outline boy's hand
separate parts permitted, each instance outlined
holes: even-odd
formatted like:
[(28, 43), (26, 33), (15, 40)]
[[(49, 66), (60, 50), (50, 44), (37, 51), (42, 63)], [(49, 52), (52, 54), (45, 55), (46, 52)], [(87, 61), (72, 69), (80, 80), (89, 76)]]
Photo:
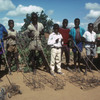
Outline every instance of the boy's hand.
[(34, 35), (31, 31), (28, 35), (29, 38), (33, 38), (34, 36)]
[(81, 41), (84, 42), (87, 40), (83, 37), (81, 37)]
[(10, 39), (11, 37), (14, 41), (15, 40), (15, 36), (10, 36)]
[(56, 39), (56, 43), (58, 43), (59, 39)]

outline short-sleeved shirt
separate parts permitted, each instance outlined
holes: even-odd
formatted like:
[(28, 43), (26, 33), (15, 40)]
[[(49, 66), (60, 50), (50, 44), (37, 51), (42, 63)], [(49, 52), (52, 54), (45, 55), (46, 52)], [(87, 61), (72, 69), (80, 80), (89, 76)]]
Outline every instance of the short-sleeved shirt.
[[(89, 31), (86, 31), (83, 36), (86, 40), (88, 42), (95, 42), (96, 38), (96, 34), (93, 30), (91, 34)], [(90, 45), (88, 44), (86, 44), (85, 47), (90, 47)]]
[[(12, 31), (8, 29), (7, 32), (8, 30), (8, 36), (15, 36), (16, 38), (17, 32), (16, 30)], [(7, 41), (7, 44), (11, 45), (15, 45), (16, 44), (16, 40), (14, 40), (11, 38), (10, 37)]]
[(39, 36), (41, 31), (45, 28), (44, 27), (43, 24), (38, 22), (37, 25), (37, 27), (35, 27), (32, 23), (30, 24), (25, 32), (27, 32), (29, 35), (30, 33), (33, 34), (34, 37), (30, 37), (32, 40), (29, 45), (29, 49), (32, 50), (37, 50), (35, 49), (40, 50), (42, 49), (41, 39), (40, 41), (40, 36)]
[(43, 29), (44, 28), (43, 24), (38, 22), (37, 25), (37, 30), (35, 27), (32, 23), (28, 26), (28, 30), (32, 32), (34, 36), (34, 39), (39, 37), (40, 33)]
[(59, 28), (59, 34), (60, 32), (63, 38), (64, 45), (67, 45), (68, 42), (70, 29), (66, 28), (67, 29), (61, 28)]

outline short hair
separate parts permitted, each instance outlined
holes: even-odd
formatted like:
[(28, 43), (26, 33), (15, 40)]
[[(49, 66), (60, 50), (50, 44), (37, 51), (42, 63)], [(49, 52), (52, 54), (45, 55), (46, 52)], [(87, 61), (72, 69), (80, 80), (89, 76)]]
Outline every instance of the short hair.
[(58, 28), (59, 28), (59, 25), (58, 24), (54, 24), (53, 27), (53, 29)]
[(79, 20), (80, 23), (80, 19), (79, 18), (75, 18), (74, 21), (75, 23), (77, 19), (78, 20)]
[(38, 17), (37, 13), (33, 12), (31, 15), (31, 19), (32, 21), (34, 14), (38, 19)]
[(11, 22), (15, 23), (14, 22), (14, 20), (10, 19), (9, 21), (8, 19), (8, 24)]
[(94, 27), (94, 24), (93, 23), (89, 23), (88, 26), (89, 27)]
[(68, 23), (68, 19), (63, 19), (63, 22), (67, 21)]

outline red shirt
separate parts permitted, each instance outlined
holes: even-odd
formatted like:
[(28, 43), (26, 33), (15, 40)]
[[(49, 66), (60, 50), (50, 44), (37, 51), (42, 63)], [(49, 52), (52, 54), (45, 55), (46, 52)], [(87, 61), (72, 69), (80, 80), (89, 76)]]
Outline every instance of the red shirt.
[(67, 45), (68, 42), (70, 29), (66, 28), (68, 29), (60, 28), (59, 29), (59, 34), (60, 32), (63, 38), (64, 45)]

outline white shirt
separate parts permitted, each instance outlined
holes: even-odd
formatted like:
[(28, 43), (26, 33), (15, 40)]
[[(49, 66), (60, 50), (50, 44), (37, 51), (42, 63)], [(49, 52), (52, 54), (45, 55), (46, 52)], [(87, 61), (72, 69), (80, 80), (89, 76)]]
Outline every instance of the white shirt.
[[(50, 45), (52, 47), (62, 47), (62, 45), (61, 41), (63, 38), (61, 34), (59, 33), (57, 34), (53, 32), (49, 35), (48, 41), (48, 45)], [(58, 39), (59, 39), (57, 44), (56, 42), (57, 38)]]
[[(96, 34), (93, 30), (91, 34), (89, 31), (86, 31), (83, 35), (83, 37), (87, 40), (85, 41), (91, 42), (95, 42), (96, 38)], [(86, 44), (85, 47), (90, 47), (90, 45), (88, 44)]]

